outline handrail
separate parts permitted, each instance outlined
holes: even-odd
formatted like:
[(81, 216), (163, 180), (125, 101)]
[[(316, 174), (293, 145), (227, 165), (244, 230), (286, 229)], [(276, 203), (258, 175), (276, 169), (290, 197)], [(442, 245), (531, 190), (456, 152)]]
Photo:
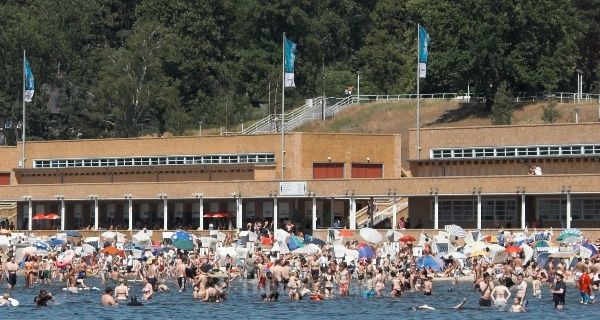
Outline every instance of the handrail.
[[(284, 128), (287, 133), (299, 127), (312, 120), (331, 117), (350, 106), (366, 102), (412, 100), (417, 98), (417, 94), (413, 93), (405, 93), (407, 94), (383, 95), (350, 95), (340, 99), (334, 104), (330, 106), (326, 105), (326, 98), (322, 96), (307, 100), (307, 103), (289, 112), (284, 115)], [(529, 93), (517, 93), (512, 100), (516, 103), (525, 103), (529, 102), (553, 100), (563, 103), (577, 103), (578, 94), (571, 92), (549, 92), (536, 95)], [(238, 132), (221, 132), (221, 134), (252, 134), (277, 132), (280, 130), (281, 114), (270, 114)], [(469, 101), (472, 99), (485, 100), (485, 97), (472, 93), (468, 95), (461, 95), (458, 93), (420, 93), (418, 96), (422, 99), (454, 100)], [(600, 94), (582, 93), (580, 101), (592, 101), (597, 99), (600, 105)], [(325, 105), (324, 110), (320, 109)]]

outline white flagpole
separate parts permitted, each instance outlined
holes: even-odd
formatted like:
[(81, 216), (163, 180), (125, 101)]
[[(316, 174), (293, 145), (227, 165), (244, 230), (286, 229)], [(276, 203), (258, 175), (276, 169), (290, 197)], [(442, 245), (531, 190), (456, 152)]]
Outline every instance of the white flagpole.
[(284, 118), (285, 112), (285, 57), (285, 32), (283, 33), (282, 54), (282, 96), (281, 103), (282, 101), (281, 114), (281, 172), (281, 180), (285, 180), (285, 142), (284, 138), (285, 130), (285, 122)]
[(22, 99), (22, 104), (23, 102), (22, 109), (22, 159), (20, 167), (25, 167), (26, 155), (25, 151), (26, 135), (26, 115), (25, 100), (26, 74), (26, 65), (25, 67), (26, 53), (24, 49), (23, 54), (23, 76)]
[(420, 73), (419, 57), (420, 49), (420, 24), (418, 24), (417, 29), (417, 85), (417, 106), (416, 104), (417, 113), (416, 117), (417, 131), (416, 141), (417, 147), (417, 159), (420, 159), (421, 146), (420, 145), (420, 87), (419, 89)]

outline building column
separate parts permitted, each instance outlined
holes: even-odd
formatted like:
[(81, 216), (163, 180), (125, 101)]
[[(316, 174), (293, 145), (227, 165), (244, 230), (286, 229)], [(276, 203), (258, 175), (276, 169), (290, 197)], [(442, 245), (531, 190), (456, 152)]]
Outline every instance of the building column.
[(397, 199), (396, 195), (394, 195), (392, 200), (393, 200), (392, 210), (393, 210), (392, 224), (393, 224), (392, 228), (394, 231), (397, 227)]
[(355, 197), (351, 196), (349, 200), (350, 209), (349, 216), (349, 222), (350, 224), (349, 229), (356, 229), (356, 202)]
[(571, 212), (571, 198), (570, 191), (567, 191), (567, 195), (566, 212), (566, 228), (569, 229), (571, 228), (571, 219), (572, 221)]
[(434, 198), (434, 229), (438, 230), (439, 228), (439, 197), (437, 193), (435, 193)]
[(482, 227), (482, 207), (481, 192), (478, 192), (477, 195), (477, 229), (481, 229)]
[(525, 194), (524, 190), (521, 194), (521, 229), (525, 230), (526, 228), (526, 207), (525, 198)]
[(24, 196), (24, 197), (28, 202), (28, 230), (31, 231), (32, 231), (32, 223), (33, 213), (32, 200), (31, 196)]
[(241, 196), (238, 196), (236, 200), (236, 227), (238, 230), (242, 230), (243, 228), (243, 215), (242, 200)]
[(167, 196), (166, 194), (162, 197), (163, 203), (163, 230), (168, 230), (168, 207), (167, 200)]
[(87, 196), (94, 201), (94, 230), (98, 230), (99, 226), (99, 216), (98, 199), (98, 195), (94, 194), (89, 195)]
[(203, 207), (203, 198), (201, 195), (199, 198), (199, 215), (200, 219), (199, 226), (200, 230), (204, 230), (204, 226)]
[(317, 228), (317, 203), (316, 198), (313, 193), (312, 202), (312, 225), (313, 235), (314, 233), (314, 232)]
[(60, 230), (63, 231), (65, 230), (65, 216), (66, 212), (65, 203), (64, 197), (60, 197), (61, 207), (60, 211), (61, 223)]
[(133, 230), (133, 212), (132, 195), (130, 194), (126, 194), (125, 196), (128, 202), (128, 230)]
[(275, 235), (278, 225), (277, 226), (278, 216), (278, 201), (277, 197), (274, 197), (273, 200), (273, 234)]

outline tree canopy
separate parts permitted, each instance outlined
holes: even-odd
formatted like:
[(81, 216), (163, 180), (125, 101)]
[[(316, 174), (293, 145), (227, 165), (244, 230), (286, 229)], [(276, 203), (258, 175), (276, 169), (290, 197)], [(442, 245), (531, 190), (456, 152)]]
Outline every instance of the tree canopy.
[(286, 90), (287, 109), (317, 95), (340, 96), (348, 85), (356, 86), (356, 74), (361, 73), (361, 94), (388, 94), (414, 92), (416, 85), (416, 43), (417, 23), (427, 28), (431, 39), (427, 78), (421, 81), (421, 92), (461, 92), (469, 85), (472, 91), (487, 97), (490, 107), (502, 82), (512, 92), (575, 91), (577, 71), (584, 75), (584, 91), (600, 91), (600, 0), (401, 0), (283, 0), (279, 1), (257, 0), (7, 0), (0, 4), (0, 111), (1, 128), (5, 143), (14, 144), (20, 131), (23, 50), (25, 50), (36, 80), (36, 92), (33, 102), (27, 104), (27, 136), (33, 139), (66, 139), (108, 137), (133, 137), (146, 134), (183, 134), (200, 123), (205, 126), (231, 125), (249, 119), (256, 104), (272, 101), (269, 112), (277, 112), (281, 85), (282, 33), (297, 43), (296, 88)]

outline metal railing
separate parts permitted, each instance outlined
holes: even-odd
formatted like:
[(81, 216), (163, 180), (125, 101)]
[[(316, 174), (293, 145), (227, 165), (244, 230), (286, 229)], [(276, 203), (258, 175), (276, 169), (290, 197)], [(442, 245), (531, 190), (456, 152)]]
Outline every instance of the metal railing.
[[(385, 95), (352, 95), (342, 98), (333, 98), (317, 97), (312, 99), (308, 99), (304, 105), (289, 112), (284, 115), (284, 124), (286, 132), (290, 132), (303, 125), (314, 120), (320, 119), (329, 118), (351, 106), (363, 103), (382, 101), (390, 101), (413, 100), (417, 98), (417, 94), (409, 93), (407, 94)], [(528, 103), (532, 102), (553, 100), (562, 103), (577, 103), (578, 101), (589, 102), (597, 100), (600, 106), (600, 94), (583, 93), (578, 100), (578, 93), (566, 92), (550, 92), (536, 95), (529, 93), (517, 93), (513, 100), (516, 103)], [(271, 114), (259, 120), (250, 126), (245, 128), (238, 132), (228, 132), (222, 131), (221, 135), (234, 134), (255, 134), (279, 132), (281, 125), (281, 114)], [(469, 95), (461, 95), (458, 93), (427, 93), (418, 95), (422, 99), (467, 101), (474, 100), (485, 101), (485, 97), (472, 93)], [(334, 104), (328, 106), (328, 100), (335, 100)]]

